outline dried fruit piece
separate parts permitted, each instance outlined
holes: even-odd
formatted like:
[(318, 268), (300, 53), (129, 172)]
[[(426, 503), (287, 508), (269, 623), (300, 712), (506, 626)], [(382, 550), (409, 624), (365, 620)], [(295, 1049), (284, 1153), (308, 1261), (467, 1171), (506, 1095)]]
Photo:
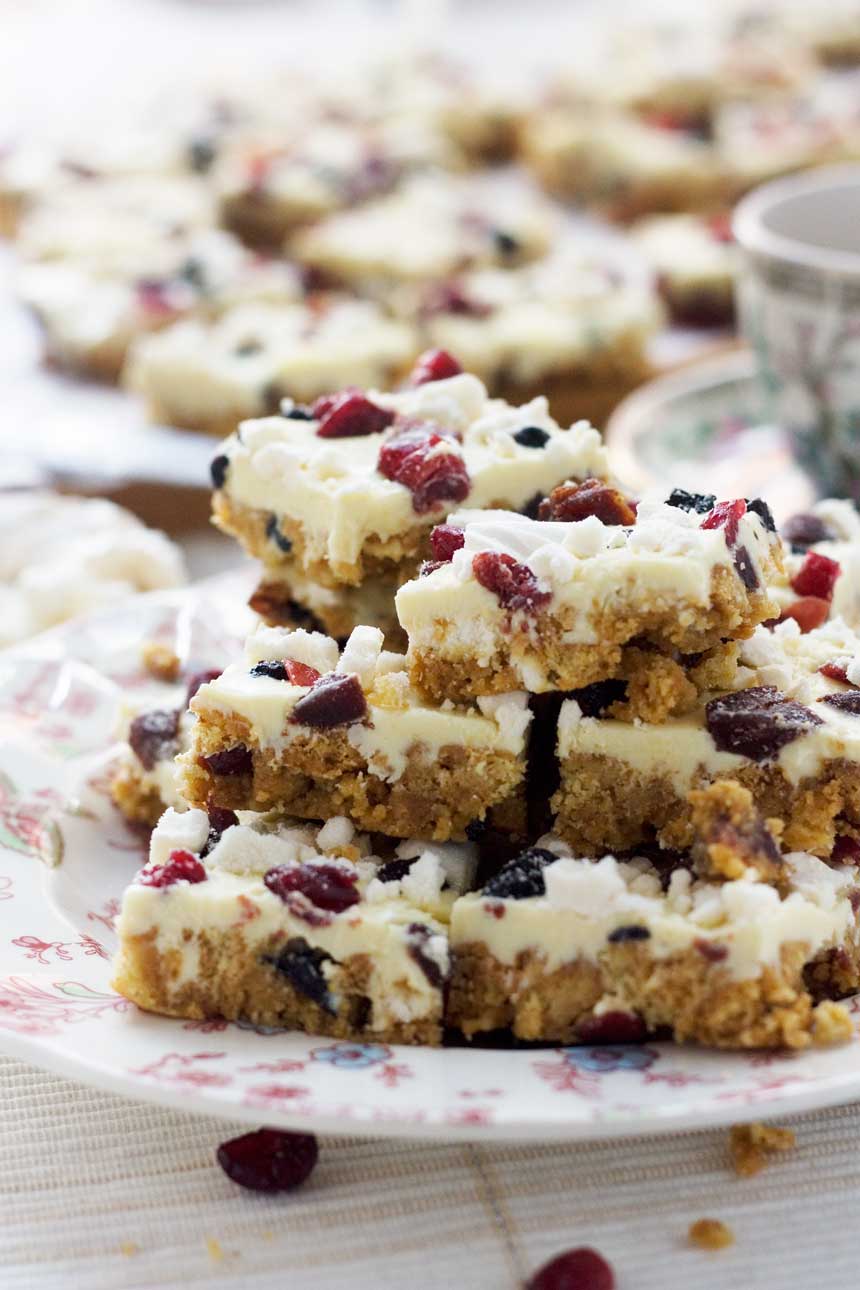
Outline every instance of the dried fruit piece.
[(483, 895), (497, 898), (518, 900), (545, 894), (544, 868), (558, 859), (556, 854), (546, 849), (534, 847), (526, 850), (509, 862), (483, 886)]
[(146, 771), (151, 771), (158, 761), (172, 758), (179, 751), (178, 738), (180, 712), (176, 709), (169, 710), (155, 710), (141, 714), (132, 721), (129, 732), (129, 745)]
[(207, 669), (192, 674), (188, 681), (186, 692), (185, 702), (187, 706), (202, 686), (216, 679), (221, 675), (221, 671), (217, 669)]
[(525, 1290), (615, 1290), (616, 1283), (612, 1268), (598, 1252), (588, 1247), (580, 1247), (558, 1255), (542, 1267), (528, 1282)]
[(819, 701), (849, 715), (860, 716), (860, 689), (845, 692), (832, 694), (822, 697)]
[(821, 666), (818, 670), (821, 674), (831, 679), (845, 683), (849, 683), (846, 666), (835, 661), (831, 661)]
[(766, 502), (761, 498), (755, 498), (747, 501), (747, 508), (748, 512), (757, 514), (762, 521), (767, 531), (772, 533), (776, 533), (776, 525), (770, 508)]
[(841, 567), (838, 562), (822, 554), (810, 551), (806, 555), (799, 571), (792, 580), (792, 588), (801, 597), (815, 597), (828, 601), (832, 599), (834, 588), (841, 572)]
[(588, 478), (580, 483), (568, 482), (557, 486), (539, 506), (539, 520), (573, 522), (594, 516), (606, 525), (633, 525), (637, 517), (629, 501), (618, 491), (603, 481), (593, 478)]
[(468, 495), (471, 485), (466, 465), (452, 435), (429, 423), (412, 422), (387, 439), (380, 449), (377, 468), (383, 476), (408, 488), (412, 495), (413, 508), (419, 515), (444, 502), (462, 502)]
[(830, 858), (831, 862), (840, 863), (860, 864), (860, 840), (849, 835), (841, 835), (836, 838)]
[(745, 499), (733, 499), (735, 500), (717, 503), (711, 512), (703, 521), (700, 527), (707, 530), (723, 528), (727, 545), (732, 548), (737, 540), (740, 520), (746, 512), (747, 506)]
[(291, 1190), (305, 1182), (315, 1167), (318, 1157), (317, 1139), (311, 1135), (287, 1132), (280, 1130), (264, 1128), (221, 1143), (217, 1151), (217, 1161), (229, 1178), (240, 1186), (256, 1191), (273, 1192)]
[(717, 748), (761, 762), (774, 758), (782, 748), (808, 732), (811, 728), (822, 724), (821, 718), (796, 701), (788, 699), (774, 686), (758, 686), (710, 700), (705, 709), (707, 728)]
[(224, 832), (229, 828), (239, 824), (238, 816), (232, 810), (215, 807), (208, 808), (209, 832), (206, 843), (201, 853), (201, 858), (209, 854), (219, 841)]
[(430, 536), (430, 543), (435, 562), (445, 563), (451, 560), (455, 552), (463, 547), (465, 543), (465, 535), (463, 530), (449, 524), (442, 524), (434, 527)]
[(396, 859), (383, 864), (376, 872), (375, 877), (381, 882), (386, 883), (399, 881), (407, 875), (415, 861), (411, 859)]
[(274, 513), (270, 515), (266, 525), (266, 537), (276, 545), (280, 551), (286, 554), (292, 551), (293, 543), (281, 530), (279, 524), (278, 518)]
[(331, 956), (320, 949), (312, 947), (302, 938), (290, 938), (276, 957), (267, 957), (265, 961), (269, 962), (277, 971), (286, 977), (295, 989), (332, 1015), (336, 1015), (336, 1006), (328, 988), (328, 984), (323, 971), (323, 964), (332, 961)]
[(409, 376), (408, 384), (413, 387), (453, 377), (462, 373), (462, 367), (456, 359), (447, 351), (440, 349), (431, 349), (419, 356)]
[(609, 1045), (640, 1043), (646, 1038), (647, 1030), (645, 1023), (639, 1016), (618, 1010), (614, 1010), (584, 1018), (577, 1026), (577, 1038), (581, 1043)]
[(747, 590), (752, 591), (756, 590), (760, 584), (755, 567), (746, 546), (739, 546), (735, 550), (733, 563), (737, 573)]
[(229, 458), (224, 454), (219, 454), (211, 461), (210, 468), (211, 481), (214, 489), (221, 489), (224, 485), (227, 476), (229, 465)]
[(805, 596), (793, 602), (783, 610), (778, 621), (782, 622), (790, 618), (795, 620), (804, 634), (819, 627), (828, 619), (830, 611), (830, 605), (829, 601), (813, 596)]
[(667, 499), (667, 505), (690, 512), (709, 514), (714, 508), (716, 501), (716, 495), (692, 493), (676, 487), (672, 491)]
[(360, 393), (345, 391), (333, 398), (323, 399), (324, 411), (320, 411), (320, 401), (314, 404), (314, 414), (320, 419), (316, 433), (318, 437), (329, 438), (360, 437), (381, 432), (394, 422), (395, 413), (372, 402)]
[(831, 539), (832, 535), (822, 519), (817, 515), (810, 513), (798, 513), (787, 520), (782, 528), (782, 535), (796, 552), (805, 551), (814, 544)]
[(207, 879), (206, 869), (197, 857), (187, 850), (173, 850), (165, 864), (148, 866), (139, 873), (137, 880), (139, 884), (156, 888), (164, 888), (181, 881), (197, 884)]
[(598, 717), (616, 702), (623, 702), (627, 696), (627, 683), (619, 678), (595, 682), (582, 688), (568, 692), (567, 697), (576, 700), (584, 717)]
[(213, 774), (228, 777), (238, 776), (253, 773), (253, 758), (251, 750), (244, 745), (240, 744), (228, 749), (217, 752), (199, 759), (202, 765)]
[(408, 938), (407, 949), (410, 956), (419, 967), (431, 986), (435, 988), (441, 987), (444, 981), (444, 974), (435, 958), (428, 954), (426, 947), (433, 934), (430, 928), (423, 924), (413, 923), (408, 926)]
[(286, 659), (282, 660), (262, 660), (253, 666), (250, 670), (251, 675), (268, 677), (277, 680), (285, 680), (296, 686), (309, 687), (321, 678), (321, 673), (313, 668), (295, 660)]
[(607, 941), (614, 944), (648, 940), (651, 936), (650, 929), (640, 924), (630, 924), (621, 926), (613, 930), (607, 937)]
[(484, 587), (495, 594), (503, 608), (534, 612), (549, 603), (552, 598), (551, 591), (541, 589), (536, 577), (527, 566), (519, 563), (507, 553), (482, 552), (473, 557), (472, 567), (475, 578)]
[(514, 433), (512, 437), (519, 444), (524, 447), (532, 449), (542, 449), (550, 439), (549, 433), (540, 427), (532, 426), (526, 426)]
[(358, 874), (333, 864), (284, 864), (268, 870), (264, 876), (264, 883), (269, 890), (284, 900), (292, 893), (298, 893), (306, 897), (313, 905), (332, 913), (339, 913), (357, 903), (360, 897), (356, 887)]
[(330, 728), (362, 720), (367, 715), (367, 702), (358, 677), (354, 674), (329, 673), (319, 678), (307, 693), (294, 706), (291, 720), (296, 723), (318, 728)]

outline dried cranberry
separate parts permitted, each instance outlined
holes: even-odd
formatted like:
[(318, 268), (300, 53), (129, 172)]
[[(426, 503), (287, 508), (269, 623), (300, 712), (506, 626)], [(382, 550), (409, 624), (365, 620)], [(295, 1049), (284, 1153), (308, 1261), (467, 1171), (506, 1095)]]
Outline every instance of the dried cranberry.
[(514, 433), (512, 437), (521, 446), (532, 449), (542, 449), (550, 439), (549, 432), (537, 426), (526, 426)]
[(440, 988), (444, 981), (444, 974), (437, 961), (426, 952), (427, 945), (433, 934), (426, 925), (418, 923), (411, 923), (408, 928), (407, 950), (410, 956), (419, 967), (431, 986), (435, 988)]
[(722, 243), (729, 243), (733, 242), (732, 225), (732, 217), (730, 212), (717, 212), (707, 217), (705, 222), (711, 235), (715, 241)]
[(270, 964), (289, 981), (293, 988), (332, 1015), (336, 1015), (336, 1005), (329, 991), (323, 967), (326, 962), (331, 962), (331, 956), (320, 949), (311, 947), (302, 937), (289, 939), (276, 957), (264, 956), (264, 960)]
[(647, 1028), (643, 1020), (637, 1015), (620, 1011), (609, 1011), (602, 1014), (589, 1017), (581, 1021), (577, 1028), (577, 1039), (583, 1043), (612, 1045), (643, 1042), (647, 1034)]
[(737, 540), (740, 520), (746, 512), (747, 506), (744, 499), (734, 499), (736, 500), (717, 503), (711, 512), (703, 521), (700, 527), (704, 529), (711, 529), (724, 528), (726, 542), (729, 547), (733, 547)]
[(450, 562), (455, 552), (463, 547), (465, 543), (465, 535), (463, 530), (449, 524), (442, 524), (434, 527), (430, 536), (430, 543), (434, 559), (441, 563)]
[(823, 696), (819, 701), (849, 715), (860, 716), (860, 690), (852, 690), (846, 692), (836, 693)]
[(169, 887), (179, 881), (185, 881), (196, 884), (206, 880), (207, 876), (206, 870), (197, 857), (187, 850), (173, 850), (165, 864), (148, 866), (139, 874), (137, 880), (139, 884), (157, 888)]
[(486, 317), (493, 311), (491, 306), (467, 295), (460, 284), (453, 282), (432, 284), (424, 294), (420, 306), (420, 315), (425, 318), (444, 313), (470, 317)]
[(716, 495), (709, 495), (693, 493), (677, 488), (672, 490), (667, 500), (667, 505), (690, 512), (694, 512), (702, 514), (707, 514), (713, 510), (716, 502)]
[(419, 568), (418, 575), (420, 577), (426, 576), (445, 566), (449, 561), (423, 561)]
[(339, 913), (359, 902), (360, 896), (356, 888), (357, 874), (334, 864), (319, 864), (281, 865), (267, 871), (264, 876), (264, 883), (269, 890), (285, 901), (292, 892), (300, 893), (319, 908), (335, 913)]
[(207, 669), (192, 674), (189, 679), (187, 684), (185, 702), (187, 706), (202, 686), (216, 680), (221, 674), (220, 670), (214, 669)]
[(533, 572), (525, 565), (518, 563), (510, 554), (493, 552), (481, 552), (473, 558), (472, 567), (475, 578), (484, 587), (495, 594), (503, 607), (512, 610), (535, 611), (548, 604), (552, 597), (551, 591), (541, 589)]
[(601, 480), (590, 478), (578, 483), (564, 483), (555, 488), (540, 506), (539, 515), (540, 520), (574, 522), (594, 516), (607, 525), (631, 525), (635, 523), (636, 515), (629, 502), (620, 492)]
[(380, 407), (359, 393), (345, 392), (336, 397), (334, 401), (326, 400), (325, 412), (319, 413), (316, 403), (313, 410), (320, 419), (316, 432), (317, 436), (325, 438), (359, 437), (379, 433), (392, 424), (395, 416), (393, 411)]
[(410, 424), (389, 438), (380, 449), (377, 468), (383, 476), (410, 489), (414, 512), (421, 514), (444, 502), (461, 503), (468, 495), (471, 485), (465, 462), (452, 441), (452, 436), (429, 424)]
[(627, 696), (627, 683), (619, 679), (608, 679), (568, 692), (566, 697), (575, 699), (584, 717), (598, 717), (614, 703), (624, 701)]
[(823, 675), (831, 679), (845, 683), (849, 683), (846, 667), (842, 664), (833, 661), (824, 664), (817, 670)]
[(703, 938), (697, 938), (694, 943), (696, 949), (707, 961), (715, 963), (723, 961), (728, 957), (729, 951), (726, 945), (717, 943)]
[(224, 454), (219, 454), (210, 462), (210, 471), (211, 481), (214, 489), (218, 490), (223, 487), (227, 476), (229, 465), (229, 457)]
[(558, 1255), (542, 1267), (527, 1283), (526, 1290), (615, 1290), (615, 1278), (611, 1267), (598, 1252), (588, 1247), (580, 1247)]
[(841, 835), (836, 838), (830, 858), (832, 862), (843, 863), (860, 864), (860, 841), (849, 835)]
[(545, 894), (545, 884), (543, 872), (547, 865), (558, 859), (556, 854), (546, 849), (534, 847), (526, 850), (509, 862), (483, 886), (483, 895), (504, 899), (520, 900)]
[(136, 292), (139, 305), (143, 311), (153, 316), (168, 317), (172, 316), (176, 311), (174, 306), (170, 299), (169, 284), (158, 279), (140, 279), (136, 285)]
[(200, 758), (202, 765), (213, 774), (228, 777), (240, 776), (253, 773), (253, 758), (251, 750), (244, 745), (240, 744), (231, 748)]
[(835, 585), (841, 573), (841, 567), (838, 562), (822, 554), (810, 551), (806, 555), (799, 571), (792, 580), (792, 588), (801, 597), (811, 596), (830, 601), (832, 597)]
[(815, 544), (830, 539), (832, 535), (821, 518), (811, 513), (799, 513), (789, 518), (782, 527), (782, 535), (795, 551), (804, 551)]
[(171, 758), (179, 751), (178, 738), (180, 711), (172, 708), (171, 710), (154, 710), (140, 715), (132, 721), (129, 732), (129, 743), (136, 757), (147, 771), (151, 771), (159, 761)]
[(830, 605), (829, 601), (813, 596), (805, 596), (793, 602), (783, 610), (779, 619), (780, 623), (790, 618), (795, 620), (804, 634), (819, 627), (828, 619), (830, 611)]
[(317, 1163), (318, 1149), (316, 1138), (310, 1135), (264, 1128), (240, 1136), (223, 1143), (217, 1148), (217, 1160), (221, 1168), (233, 1182), (252, 1191), (276, 1192), (294, 1189), (306, 1181)]
[(771, 760), (785, 746), (822, 723), (821, 719), (803, 705), (787, 698), (774, 686), (759, 686), (725, 695), (708, 702), (705, 709), (707, 728), (718, 750), (745, 756), (756, 762)]
[(416, 362), (409, 377), (409, 384), (414, 387), (449, 378), (461, 374), (463, 370), (458, 361), (447, 351), (440, 349), (431, 349), (422, 354)]
[(294, 706), (291, 720), (295, 723), (320, 728), (328, 728), (350, 724), (363, 719), (367, 713), (367, 702), (358, 677), (354, 674), (330, 673), (319, 678), (307, 693)]

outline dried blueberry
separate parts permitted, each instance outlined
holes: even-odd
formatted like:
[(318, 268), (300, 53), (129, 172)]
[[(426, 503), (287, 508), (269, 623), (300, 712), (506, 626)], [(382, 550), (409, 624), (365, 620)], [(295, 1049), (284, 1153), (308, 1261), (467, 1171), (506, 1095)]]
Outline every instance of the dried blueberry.
[(233, 352), (236, 357), (246, 357), (253, 356), (261, 352), (263, 347), (262, 343), (258, 340), (253, 338), (249, 338), (236, 345)]
[(406, 876), (414, 863), (413, 859), (395, 859), (384, 864), (376, 871), (375, 878), (384, 883), (399, 881)]
[(336, 1015), (336, 1007), (321, 966), (326, 962), (332, 962), (331, 957), (319, 948), (311, 948), (303, 938), (291, 938), (276, 956), (264, 956), (264, 961), (271, 964), (278, 972), (285, 976), (295, 989), (330, 1014)]
[(367, 712), (367, 703), (358, 677), (354, 674), (330, 673), (320, 678), (293, 707), (292, 722), (319, 728), (328, 728), (355, 723), (363, 719)]
[(145, 770), (151, 771), (159, 761), (174, 757), (179, 750), (178, 737), (180, 712), (177, 708), (169, 710), (155, 710), (141, 714), (131, 724), (129, 735), (129, 745)]
[(624, 701), (627, 696), (627, 683), (619, 679), (610, 679), (592, 683), (592, 684), (567, 693), (566, 697), (574, 699), (580, 707), (583, 717), (598, 717), (614, 703)]
[(466, 838), (470, 841), (476, 842), (486, 833), (488, 826), (486, 821), (482, 819), (475, 819), (466, 824), (465, 831)]
[(287, 679), (287, 674), (285, 661), (281, 660), (261, 660), (254, 665), (250, 670), (250, 675), (255, 676), (267, 677), (275, 680), (282, 681)]
[(648, 928), (641, 925), (625, 925), (620, 926), (610, 933), (607, 939), (610, 943), (622, 943), (636, 941), (642, 941), (650, 939), (651, 934)]
[(541, 505), (546, 499), (542, 493), (537, 492), (525, 503), (520, 512), (524, 516), (531, 519), (538, 519)]
[(746, 546), (740, 546), (735, 549), (733, 561), (736, 572), (747, 590), (752, 591), (756, 590), (760, 585), (756, 570)]
[(776, 532), (776, 525), (770, 508), (766, 502), (761, 498), (755, 498), (747, 501), (747, 510), (758, 515), (768, 532)]
[(276, 514), (271, 514), (266, 524), (266, 538), (271, 541), (285, 554), (291, 552), (293, 544), (291, 540), (281, 531)]
[(182, 263), (177, 272), (177, 276), (200, 293), (205, 294), (208, 289), (205, 263), (197, 257), (190, 256)]
[(282, 415), (287, 419), (303, 421), (311, 421), (315, 419), (312, 409), (303, 405), (296, 404)]
[(217, 490), (222, 488), (226, 480), (229, 464), (229, 458), (224, 454), (220, 454), (213, 459), (210, 465), (210, 474), (213, 487)]
[(239, 824), (238, 816), (231, 810), (211, 806), (208, 811), (209, 829), (209, 834), (201, 855), (201, 859), (209, 854), (219, 841), (224, 832), (229, 828)]
[(205, 136), (201, 136), (191, 140), (188, 149), (188, 160), (191, 168), (195, 173), (203, 174), (209, 171), (216, 157), (217, 149), (212, 139)]
[(676, 508), (701, 514), (707, 514), (713, 509), (716, 501), (716, 496), (689, 492), (679, 488), (674, 488), (667, 499), (668, 505)]
[(729, 694), (711, 700), (706, 706), (706, 726), (718, 750), (748, 757), (755, 762), (764, 762), (777, 756), (781, 749), (823, 722), (812, 711), (795, 701), (787, 698), (774, 686), (759, 686)]
[(854, 690), (846, 692), (830, 694), (823, 697), (819, 701), (827, 704), (846, 714), (860, 716), (860, 691)]
[(528, 849), (507, 864), (484, 885), (483, 892), (485, 896), (518, 900), (545, 894), (544, 868), (558, 859), (556, 854), (546, 849), (536, 847)]
[(787, 520), (784, 524), (782, 530), (782, 535), (795, 552), (803, 552), (816, 543), (830, 539), (832, 535), (822, 519), (813, 513), (798, 513)]
[(537, 426), (527, 426), (514, 433), (513, 437), (516, 442), (525, 448), (539, 449), (543, 448), (550, 438), (549, 433)]
[(516, 254), (520, 251), (520, 244), (518, 239), (503, 229), (497, 228), (493, 230), (493, 240), (497, 250), (502, 256), (512, 256)]

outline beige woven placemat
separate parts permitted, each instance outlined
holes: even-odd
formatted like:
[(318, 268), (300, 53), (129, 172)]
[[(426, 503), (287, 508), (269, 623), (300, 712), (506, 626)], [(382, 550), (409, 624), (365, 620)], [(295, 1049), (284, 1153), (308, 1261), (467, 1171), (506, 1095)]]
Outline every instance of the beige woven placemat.
[[(245, 1193), (230, 1183), (213, 1161), (215, 1147), (234, 1127), (212, 1118), (175, 1113), (109, 1096), (0, 1058), (0, 1286), (5, 1290), (157, 1290), (206, 1285), (235, 1290), (514, 1290), (531, 1270), (560, 1249), (587, 1242), (602, 1251), (615, 1267), (619, 1290), (855, 1290), (860, 1283), (856, 1228), (860, 1191), (860, 1107), (844, 1108), (787, 1121), (798, 1131), (798, 1147), (752, 1180), (738, 1180), (729, 1167), (725, 1130), (595, 1144), (486, 1147), (326, 1139), (315, 1175), (300, 1192), (272, 1198)], [(735, 1230), (736, 1247), (716, 1254), (694, 1250), (685, 1243), (689, 1222), (703, 1216), (720, 1217)]]

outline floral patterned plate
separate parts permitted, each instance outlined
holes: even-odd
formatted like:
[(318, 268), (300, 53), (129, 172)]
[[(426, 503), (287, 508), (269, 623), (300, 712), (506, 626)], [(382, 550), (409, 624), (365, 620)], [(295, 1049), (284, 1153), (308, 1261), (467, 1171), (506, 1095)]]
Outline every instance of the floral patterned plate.
[(0, 1050), (113, 1092), (234, 1118), (324, 1131), (448, 1138), (598, 1138), (694, 1127), (807, 1109), (860, 1096), (860, 1038), (844, 1048), (796, 1054), (721, 1054), (661, 1044), (506, 1050), (454, 1047), (437, 1050), (347, 1043), (220, 1022), (190, 1023), (144, 1014), (113, 993), (109, 983), (115, 919), (123, 886), (144, 858), (144, 840), (128, 828), (110, 803), (107, 786), (117, 708), (121, 698), (158, 702), (158, 687), (140, 667), (140, 639), (157, 639), (173, 645), (190, 669), (219, 665), (233, 652), (246, 627), (242, 587), (234, 574), (189, 591), (153, 594), (73, 623), (0, 656)]
[(642, 490), (655, 485), (676, 486), (728, 496), (765, 494), (779, 520), (802, 510), (813, 500), (813, 488), (806, 474), (794, 460), (787, 434), (768, 417), (766, 388), (756, 375), (753, 357), (747, 350), (736, 350), (692, 363), (642, 386), (621, 403), (612, 416), (606, 430), (616, 474), (632, 489)]

